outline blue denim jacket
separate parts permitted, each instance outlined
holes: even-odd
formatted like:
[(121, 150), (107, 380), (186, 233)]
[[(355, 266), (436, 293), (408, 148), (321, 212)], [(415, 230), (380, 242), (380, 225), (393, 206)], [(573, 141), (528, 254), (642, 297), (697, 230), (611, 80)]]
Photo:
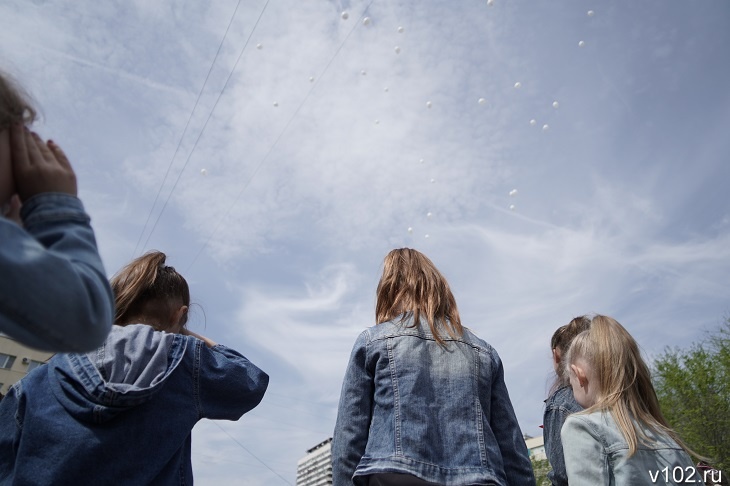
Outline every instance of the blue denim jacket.
[(113, 318), (113, 296), (96, 245), (94, 234), (80, 200), (67, 194), (46, 193), (30, 198), (23, 204), (21, 212), (25, 229), (0, 216), (0, 330), (28, 346), (42, 350), (78, 352), (94, 349), (103, 343), (111, 327)]
[(358, 338), (353, 348), (343, 384), (332, 446), (334, 486), (367, 485), (367, 476), (377, 473), (405, 473), (445, 486), (481, 484), (528, 486), (536, 483), (524, 440), (516, 419), (504, 380), (501, 360), (493, 348), (466, 329), (460, 339), (447, 338), (445, 348), (437, 344), (425, 321), (416, 327), (407, 327), (412, 321), (402, 324), (397, 319), (368, 328)]
[(638, 486), (647, 485), (704, 484), (689, 455), (673, 440), (668, 436), (656, 434), (646, 428), (642, 428), (650, 440), (640, 445), (634, 455), (628, 458), (628, 445), (610, 413), (598, 411), (589, 414), (577, 413), (567, 418), (561, 432), (566, 466), (570, 486)]
[(567, 385), (559, 388), (545, 401), (545, 408), (543, 422), (543, 432), (544, 444), (547, 457), (552, 469), (547, 475), (553, 486), (568, 486), (568, 480), (563, 453), (563, 448), (560, 435), (563, 424), (569, 414), (584, 410), (575, 400), (571, 386)]
[(155, 331), (148, 325), (131, 325), (124, 327), (114, 326), (105, 344), (97, 350), (86, 354), (55, 355), (49, 363), (34, 370), (12, 387), (0, 404), (0, 484), (37, 485), (97, 484), (102, 485), (193, 485), (191, 459), (191, 429), (201, 418), (236, 420), (260, 403), (268, 384), (268, 376), (239, 353), (222, 345), (208, 348), (203, 341), (193, 337)]

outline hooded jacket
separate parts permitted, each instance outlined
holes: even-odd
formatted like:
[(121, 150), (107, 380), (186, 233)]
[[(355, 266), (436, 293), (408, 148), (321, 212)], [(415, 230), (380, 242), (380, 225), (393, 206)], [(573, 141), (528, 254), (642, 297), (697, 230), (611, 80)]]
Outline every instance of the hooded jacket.
[(191, 429), (202, 418), (236, 420), (259, 404), (268, 385), (268, 376), (239, 353), (222, 345), (208, 348), (203, 341), (191, 336), (158, 332), (148, 325), (131, 325), (123, 327), (115, 326), (102, 347), (87, 354), (59, 354), (15, 384), (0, 403), (0, 484), (33, 485), (67, 484), (164, 485), (193, 485), (191, 458)]

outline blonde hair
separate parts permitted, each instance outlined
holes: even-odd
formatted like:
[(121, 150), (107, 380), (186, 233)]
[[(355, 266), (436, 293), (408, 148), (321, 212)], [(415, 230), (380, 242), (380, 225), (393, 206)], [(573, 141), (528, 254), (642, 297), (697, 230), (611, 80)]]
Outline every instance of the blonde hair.
[(435, 339), (440, 345), (444, 345), (442, 330), (455, 339), (461, 337), (463, 330), (457, 306), (453, 295), (445, 278), (425, 255), (413, 249), (404, 248), (392, 250), (385, 258), (383, 273), (377, 288), (376, 315), (376, 324), (390, 321), (402, 314), (401, 323), (413, 317), (412, 327), (418, 326), (421, 318), (426, 320)]
[(663, 416), (656, 393), (651, 381), (651, 375), (648, 367), (641, 356), (638, 344), (623, 326), (613, 318), (597, 314), (590, 322), (590, 328), (575, 337), (564, 360), (566, 368), (573, 364), (579, 359), (583, 359), (591, 369), (591, 378), (596, 382), (596, 402), (582, 413), (589, 413), (597, 411), (609, 411), (629, 446), (629, 457), (635, 453), (639, 443), (649, 440), (642, 428), (637, 428), (634, 421), (641, 423), (657, 434), (668, 436), (690, 454), (699, 457), (685, 445), (671, 428)]
[[(573, 318), (568, 324), (559, 327), (553, 334), (551, 340), (551, 350), (556, 350), (560, 353), (561, 361), (565, 360), (569, 348), (573, 340), (576, 336), (590, 327), (591, 321), (589, 317), (584, 315)], [(566, 371), (566, 367), (559, 365), (556, 369), (556, 378), (551, 388), (551, 393), (563, 386), (569, 385), (569, 375)]]
[[(166, 255), (158, 251), (151, 251), (132, 261), (116, 274), (111, 280), (111, 287), (115, 297), (115, 324), (123, 326), (128, 324), (139, 323), (148, 324), (158, 330), (166, 330), (171, 327), (170, 320), (181, 303), (186, 306), (190, 306), (190, 294), (188, 285), (185, 279), (172, 267), (165, 265)], [(186, 324), (187, 314), (184, 315), (182, 325)]]
[(30, 102), (30, 96), (15, 82), (6, 74), (0, 72), (0, 130), (8, 128), (13, 124), (19, 122), (28, 124), (33, 122), (36, 117), (36, 111)]

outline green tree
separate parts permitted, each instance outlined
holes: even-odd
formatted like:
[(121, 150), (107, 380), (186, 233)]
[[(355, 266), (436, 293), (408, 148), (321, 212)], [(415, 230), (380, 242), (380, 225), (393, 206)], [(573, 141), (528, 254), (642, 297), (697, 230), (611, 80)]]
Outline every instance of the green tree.
[(713, 465), (724, 472), (730, 470), (730, 318), (726, 318), (725, 322), (717, 331), (701, 342), (693, 344), (687, 349), (668, 349), (654, 362), (654, 377), (656, 390), (664, 416), (672, 427), (687, 445), (696, 452), (712, 459)]
[(538, 460), (531, 458), (532, 465), (536, 481), (537, 486), (551, 486), (551, 482), (547, 478), (547, 474), (551, 469), (551, 468), (547, 459), (542, 459)]

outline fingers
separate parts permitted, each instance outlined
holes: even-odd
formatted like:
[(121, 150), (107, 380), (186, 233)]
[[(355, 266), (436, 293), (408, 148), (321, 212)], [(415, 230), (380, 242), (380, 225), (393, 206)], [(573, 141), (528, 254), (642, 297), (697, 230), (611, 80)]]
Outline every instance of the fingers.
[(60, 147), (52, 141), (44, 142), (39, 135), (23, 127), (14, 125), (11, 134), (11, 156), (16, 189), (23, 202), (36, 194), (51, 192), (64, 193), (76, 196), (77, 192), (76, 176), (67, 157)]
[(54, 141), (50, 140), (46, 143), (48, 147), (55, 157), (56, 160), (64, 167), (69, 170), (72, 170), (71, 164), (66, 155), (60, 147), (54, 142)]

